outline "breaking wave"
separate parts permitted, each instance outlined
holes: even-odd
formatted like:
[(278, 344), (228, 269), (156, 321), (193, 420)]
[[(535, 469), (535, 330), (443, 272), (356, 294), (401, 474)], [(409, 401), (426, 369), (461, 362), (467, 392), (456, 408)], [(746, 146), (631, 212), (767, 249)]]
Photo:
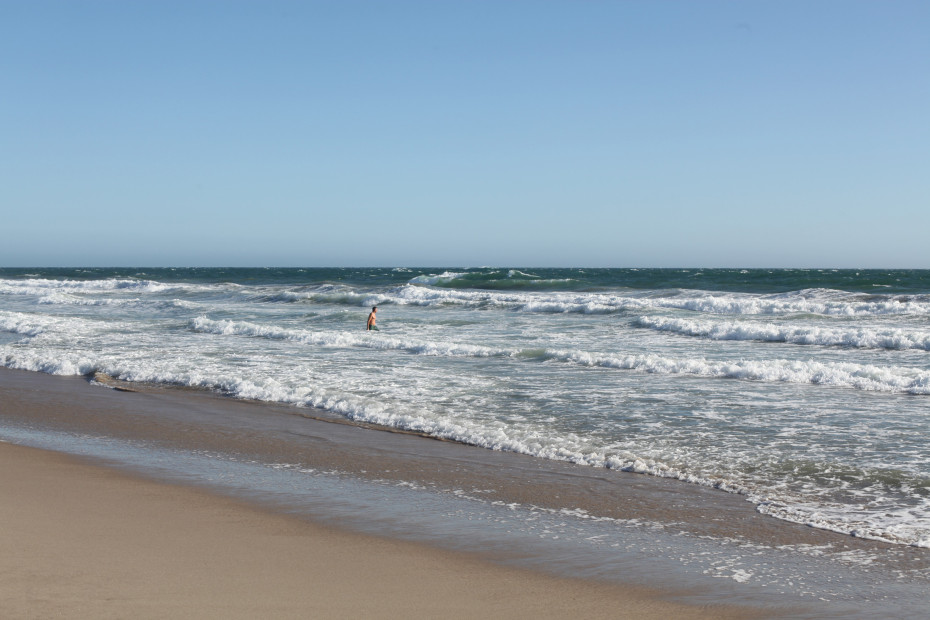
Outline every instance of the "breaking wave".
[(635, 325), (653, 330), (714, 340), (747, 340), (805, 345), (838, 346), (861, 348), (905, 350), (909, 349), (930, 350), (930, 332), (919, 330), (910, 330), (894, 328), (881, 329), (861, 328), (844, 328), (809, 326), (791, 326), (769, 323), (718, 321), (643, 316), (636, 320)]
[(547, 362), (554, 361), (586, 367), (599, 367), (666, 375), (679, 375), (756, 381), (834, 386), (881, 392), (896, 392), (925, 395), (930, 393), (930, 372), (900, 367), (888, 367), (850, 363), (780, 360), (709, 361), (702, 358), (677, 359), (659, 355), (641, 354), (631, 355), (594, 353), (577, 350), (531, 349), (499, 349), (482, 346), (440, 342), (411, 340), (382, 336), (368, 332), (328, 331), (317, 332), (268, 326), (245, 321), (214, 320), (199, 316), (190, 323), (191, 329), (206, 333), (287, 340), (311, 345), (401, 350), (420, 355), (486, 357), (502, 356)]
[[(845, 317), (895, 315), (930, 315), (930, 300), (921, 297), (879, 297), (820, 290), (774, 295), (759, 295), (736, 293), (717, 293), (684, 290), (672, 292), (648, 293), (522, 292), (449, 289), (407, 285), (381, 294), (345, 298), (348, 303), (369, 303), (429, 306), (436, 305), (460, 305), (473, 308), (494, 307), (530, 312), (604, 314), (655, 309), (674, 309), (706, 314), (729, 315), (816, 315)], [(318, 299), (315, 293), (310, 293), (307, 298)]]

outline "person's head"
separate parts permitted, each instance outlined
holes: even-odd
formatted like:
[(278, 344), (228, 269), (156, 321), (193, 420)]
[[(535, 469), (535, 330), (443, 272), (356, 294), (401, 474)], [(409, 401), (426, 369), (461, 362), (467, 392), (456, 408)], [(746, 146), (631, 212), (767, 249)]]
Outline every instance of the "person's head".
[(377, 310), (377, 306), (373, 307), (372, 308), (372, 312), (376, 312)]

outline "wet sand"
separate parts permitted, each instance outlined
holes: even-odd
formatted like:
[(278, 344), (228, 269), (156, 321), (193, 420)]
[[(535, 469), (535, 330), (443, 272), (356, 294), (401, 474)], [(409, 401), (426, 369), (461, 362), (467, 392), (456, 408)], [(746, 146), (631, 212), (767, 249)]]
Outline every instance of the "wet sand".
[(0, 449), (0, 608), (5, 618), (134, 618), (443, 617), (447, 618), (528, 617), (746, 618), (750, 614), (723, 607), (692, 608), (663, 601), (648, 591), (551, 577), (497, 566), (462, 555), (411, 544), (339, 531), (255, 508), (198, 490), (144, 480), (56, 453), (2, 443)]
[(107, 382), (118, 390), (93, 385), (84, 377), (64, 377), (0, 369), (0, 389), (4, 398), (0, 413), (8, 421), (75, 433), (89, 433), (192, 451), (210, 451), (266, 463), (298, 463), (306, 467), (337, 470), (362, 478), (401, 480), (438, 488), (479, 488), (487, 499), (554, 508), (581, 509), (595, 515), (621, 519), (656, 520), (686, 528), (693, 534), (728, 535), (737, 529), (750, 537), (775, 544), (802, 542), (822, 544), (824, 532), (763, 517), (741, 497), (669, 479), (592, 468), (421, 437), (415, 434), (355, 425), (317, 410), (235, 400), (205, 391)]
[[(699, 605), (679, 604), (681, 592), (662, 582), (656, 587), (569, 578), (506, 566), (488, 549), (464, 553), (322, 526), (313, 514), (287, 515), (281, 506), (222, 496), (207, 489), (171, 484), (70, 456), (0, 443), (0, 609), (11, 610), (9, 617), (350, 617), (543, 617), (734, 618), (791, 615), (792, 602), (779, 609), (762, 603), (756, 608), (732, 605), (723, 588), (702, 593)], [(238, 401), (199, 391), (147, 386), (123, 386), (137, 391), (107, 389), (79, 377), (61, 377), (0, 369), (0, 423), (72, 433), (88, 433), (182, 450), (216, 452), (266, 463), (292, 463), (341, 471), (359, 478), (408, 481), (436, 488), (479, 488), (491, 499), (539, 506), (570, 507), (614, 518), (651, 520), (699, 537), (738, 535), (773, 547), (783, 543), (830, 544), (842, 550), (874, 549), (877, 544), (764, 517), (740, 497), (671, 480), (598, 470), (351, 425), (311, 410)]]

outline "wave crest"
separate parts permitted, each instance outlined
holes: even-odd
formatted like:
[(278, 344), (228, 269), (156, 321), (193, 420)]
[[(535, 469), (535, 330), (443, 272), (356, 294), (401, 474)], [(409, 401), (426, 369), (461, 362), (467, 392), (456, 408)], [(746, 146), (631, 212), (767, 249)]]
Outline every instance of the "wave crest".
[(930, 333), (918, 330), (857, 328), (851, 329), (812, 326), (792, 327), (768, 323), (702, 321), (693, 319), (644, 317), (638, 317), (634, 324), (640, 327), (682, 335), (717, 340), (747, 340), (805, 345), (838, 346), (860, 348), (906, 350), (911, 349), (930, 350)]

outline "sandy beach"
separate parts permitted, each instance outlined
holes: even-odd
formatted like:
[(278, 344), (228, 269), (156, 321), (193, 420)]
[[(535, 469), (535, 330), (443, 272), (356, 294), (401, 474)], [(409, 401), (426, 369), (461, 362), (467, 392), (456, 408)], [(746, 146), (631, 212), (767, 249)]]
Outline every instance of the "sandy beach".
[(460, 555), (416, 545), (333, 530), (265, 511), (197, 490), (140, 479), (59, 454), (4, 443), (0, 445), (0, 574), (0, 605), (6, 618), (164, 618), (290, 618), (323, 617), (436, 618), (515, 617), (758, 618), (747, 611), (720, 606), (697, 608), (662, 601), (657, 592), (552, 577), (493, 565)]

